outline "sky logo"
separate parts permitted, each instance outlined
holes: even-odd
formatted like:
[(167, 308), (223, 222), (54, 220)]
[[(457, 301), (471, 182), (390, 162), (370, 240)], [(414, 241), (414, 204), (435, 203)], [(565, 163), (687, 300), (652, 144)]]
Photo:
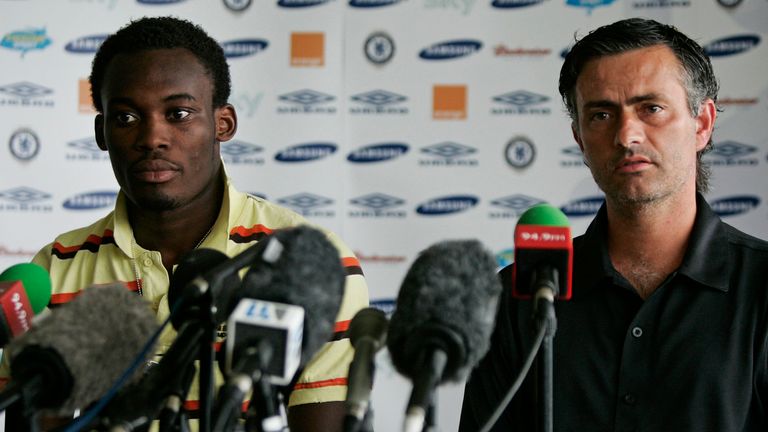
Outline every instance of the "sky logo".
[(0, 40), (0, 46), (8, 49), (21, 51), (22, 59), (28, 51), (44, 49), (52, 43), (52, 41), (46, 34), (46, 29), (42, 28), (40, 29), (30, 29), (11, 32), (3, 36), (2, 40)]
[(715, 213), (722, 217), (733, 216), (743, 214), (750, 211), (755, 208), (760, 204), (760, 199), (755, 196), (742, 195), (724, 198), (710, 202), (711, 207)]
[(428, 216), (438, 216), (458, 213), (463, 212), (475, 206), (479, 203), (479, 198), (471, 195), (455, 195), (436, 198), (428, 201), (418, 206), (416, 212), (421, 215)]
[(275, 160), (282, 162), (291, 163), (312, 161), (322, 159), (336, 152), (337, 146), (332, 143), (307, 143), (293, 146), (279, 152), (275, 156)]
[(595, 196), (572, 201), (560, 208), (566, 216), (573, 217), (595, 216), (605, 200), (603, 196)]
[(117, 191), (94, 191), (96, 192), (83, 193), (70, 198), (64, 201), (63, 206), (65, 209), (72, 210), (89, 210), (113, 207), (117, 197)]
[(257, 54), (265, 50), (269, 45), (268, 41), (261, 39), (239, 39), (237, 40), (227, 41), (220, 44), (224, 52), (226, 58), (236, 58), (249, 56)]
[(543, 3), (544, 0), (493, 0), (491, 4), (492, 7), (504, 9), (521, 8), (535, 5)]
[(108, 36), (107, 34), (100, 34), (98, 35), (93, 35), (81, 37), (70, 42), (65, 45), (65, 51), (78, 54), (82, 53), (89, 54), (95, 54), (101, 45)]
[(712, 42), (703, 47), (706, 54), (711, 57), (721, 57), (739, 54), (751, 50), (759, 44), (761, 39), (758, 35), (740, 35), (719, 39)]
[(347, 157), (347, 161), (354, 163), (371, 163), (387, 161), (400, 157), (407, 152), (409, 148), (407, 144), (401, 143), (379, 143), (362, 147), (350, 153)]
[(419, 57), (425, 60), (443, 60), (454, 59), (471, 55), (479, 51), (482, 47), (482, 42), (475, 40), (455, 40), (438, 43), (430, 46), (420, 51)]

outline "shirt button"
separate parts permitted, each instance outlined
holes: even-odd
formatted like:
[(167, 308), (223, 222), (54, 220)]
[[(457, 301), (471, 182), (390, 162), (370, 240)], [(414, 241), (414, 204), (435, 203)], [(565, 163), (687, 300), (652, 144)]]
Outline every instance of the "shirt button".
[(643, 333), (643, 331), (641, 327), (636, 326), (636, 327), (633, 328), (631, 332), (634, 337), (637, 338), (641, 337)]
[(631, 393), (627, 393), (622, 398), (624, 403), (631, 406), (635, 405), (636, 401), (636, 397), (632, 394)]
[(146, 267), (150, 267), (152, 264), (152, 259), (148, 257), (145, 257), (143, 261), (143, 265)]

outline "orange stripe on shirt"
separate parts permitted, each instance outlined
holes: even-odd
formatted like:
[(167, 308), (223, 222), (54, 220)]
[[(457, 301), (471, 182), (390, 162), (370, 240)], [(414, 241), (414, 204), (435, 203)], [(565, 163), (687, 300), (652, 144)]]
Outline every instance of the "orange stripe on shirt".
[(334, 332), (343, 332), (348, 330), (350, 323), (351, 320), (347, 320), (343, 321), (340, 321), (335, 323)]
[(317, 388), (336, 386), (346, 386), (348, 381), (346, 377), (341, 378), (336, 378), (325, 380), (312, 382), (302, 383), (297, 383), (294, 388), (294, 390), (312, 389)]

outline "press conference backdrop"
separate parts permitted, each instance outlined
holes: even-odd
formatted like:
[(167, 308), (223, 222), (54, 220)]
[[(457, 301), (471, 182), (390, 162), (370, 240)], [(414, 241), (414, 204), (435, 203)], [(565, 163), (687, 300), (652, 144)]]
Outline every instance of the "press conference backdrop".
[[(543, 200), (564, 209), (576, 234), (583, 232), (602, 201), (575, 144), (557, 92), (557, 79), (563, 56), (577, 35), (621, 18), (643, 16), (674, 24), (705, 46), (721, 82), (721, 107), (714, 138), (715, 150), (705, 158), (713, 169), (713, 187), (707, 198), (726, 222), (757, 236), (768, 237), (768, 0), (64, 0), (0, 0), (0, 183), (0, 269), (29, 259), (57, 233), (90, 223), (110, 211), (118, 189), (106, 154), (96, 147), (87, 79), (93, 54), (105, 36), (138, 16), (175, 15), (199, 23), (225, 47), (233, 77), (232, 101), (240, 117), (236, 139), (222, 145), (222, 156), (237, 187), (286, 206), (339, 233), (358, 254), (367, 277), (373, 303), (389, 311), (406, 271), (419, 251), (442, 239), (478, 238), (494, 252), (502, 266), (512, 255), (514, 225), (524, 209)], [(396, 375), (383, 352), (380, 356), (374, 391), (375, 424), (378, 430), (398, 430), (411, 384)], [(458, 421), (462, 384), (439, 389), (437, 414), (440, 430), (455, 430)]]

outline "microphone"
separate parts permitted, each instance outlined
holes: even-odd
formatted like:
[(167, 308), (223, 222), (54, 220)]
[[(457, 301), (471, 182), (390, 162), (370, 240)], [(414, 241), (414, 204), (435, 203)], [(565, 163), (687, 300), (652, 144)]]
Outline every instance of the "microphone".
[(135, 360), (137, 355), (157, 328), (156, 319), (147, 302), (135, 294), (127, 290), (123, 284), (94, 286), (84, 290), (72, 301), (52, 311), (50, 316), (22, 336), (12, 341), (5, 351), (10, 360), (11, 382), (0, 395), (0, 410), (20, 401), (24, 410), (29, 413), (42, 409), (52, 409), (56, 415), (70, 415), (76, 409), (83, 408), (104, 394), (110, 387)]
[[(537, 292), (539, 296), (552, 297), (551, 302), (555, 299), (567, 300), (571, 298), (571, 290), (573, 250), (569, 221), (562, 211), (548, 204), (539, 204), (528, 209), (521, 215), (516, 226), (514, 237), (515, 242), (512, 295), (516, 298), (531, 299)], [(552, 294), (543, 294), (548, 291)]]
[(21, 263), (11, 266), (0, 274), (0, 333), (0, 347), (4, 346), (13, 338), (29, 330), (32, 324), (32, 317), (44, 310), (51, 298), (51, 281), (48, 272), (39, 265), (32, 263)]
[(406, 432), (422, 431), (427, 409), (431, 404), (432, 394), (437, 385), (447, 381), (461, 381), (488, 349), (501, 287), (497, 274), (495, 260), (477, 240), (458, 240), (440, 242), (421, 252), (407, 273), (399, 292), (395, 311), (390, 321), (387, 345), (394, 365), (398, 371), (413, 380), (413, 388), (406, 413), (404, 428)]
[(349, 327), (349, 337), (355, 351), (354, 356), (349, 368), (348, 379), (348, 387), (346, 399), (346, 414), (344, 427), (346, 432), (358, 432), (362, 426), (369, 408), (370, 397), (375, 371), (375, 356), (377, 352), (385, 344), (388, 325), (386, 314), (382, 311), (372, 307), (360, 310), (353, 318)]
[(265, 431), (275, 426), (277, 413), (274, 406), (272, 389), (267, 384), (285, 386), (291, 383), (298, 370), (303, 367), (332, 335), (344, 290), (345, 273), (337, 250), (322, 231), (305, 225), (277, 230), (261, 241), (264, 245), (257, 259), (243, 278), (243, 286), (238, 294), (242, 297), (227, 324), (226, 359), (223, 372), (229, 378), (221, 390), (217, 405), (217, 425), (224, 426), (239, 407), (248, 391), (256, 391), (252, 403), (262, 404), (257, 411)]

